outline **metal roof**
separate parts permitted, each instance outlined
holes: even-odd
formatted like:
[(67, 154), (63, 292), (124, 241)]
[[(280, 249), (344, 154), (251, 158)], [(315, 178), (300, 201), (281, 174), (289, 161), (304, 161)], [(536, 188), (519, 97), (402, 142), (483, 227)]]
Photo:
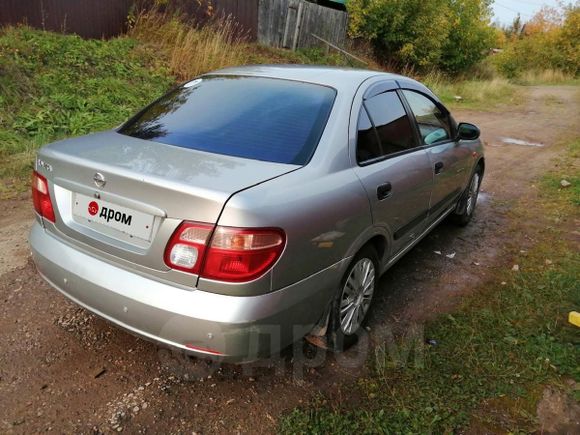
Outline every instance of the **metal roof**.
[(298, 65), (252, 65), (238, 67), (226, 68), (208, 73), (207, 75), (230, 75), (253, 76), (276, 78), (301, 81), (329, 86), (339, 89), (358, 87), (362, 82), (371, 77), (380, 75), (387, 79), (402, 79), (399, 75), (369, 70), (340, 67), (314, 66)]

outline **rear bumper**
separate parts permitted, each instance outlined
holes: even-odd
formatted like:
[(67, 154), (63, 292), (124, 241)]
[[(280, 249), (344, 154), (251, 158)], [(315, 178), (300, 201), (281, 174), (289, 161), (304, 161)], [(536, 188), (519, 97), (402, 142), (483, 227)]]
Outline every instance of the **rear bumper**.
[(310, 331), (321, 315), (338, 285), (345, 260), (286, 288), (268, 294), (248, 297), (230, 296), (179, 288), (124, 269), (81, 252), (35, 223), (29, 237), (33, 258), (39, 272), (48, 283), (76, 303), (122, 328), (160, 344), (180, 349), (197, 356), (218, 358), (228, 362), (245, 362), (267, 357), (301, 338)]

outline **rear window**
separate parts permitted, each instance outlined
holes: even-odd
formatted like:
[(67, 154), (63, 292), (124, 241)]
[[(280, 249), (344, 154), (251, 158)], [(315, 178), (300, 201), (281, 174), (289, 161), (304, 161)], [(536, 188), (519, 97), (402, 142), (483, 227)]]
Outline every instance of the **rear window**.
[(267, 161), (302, 165), (307, 163), (314, 152), (325, 126), (336, 95), (335, 89), (317, 85), (278, 79), (231, 76), (213, 76), (195, 80), (170, 92), (146, 108), (123, 126), (118, 132), (134, 137), (186, 148), (233, 156)]

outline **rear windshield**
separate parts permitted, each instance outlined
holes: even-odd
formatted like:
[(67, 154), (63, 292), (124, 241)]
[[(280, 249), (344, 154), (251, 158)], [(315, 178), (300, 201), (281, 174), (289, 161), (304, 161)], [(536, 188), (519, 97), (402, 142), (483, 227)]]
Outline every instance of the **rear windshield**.
[(326, 123), (336, 95), (336, 90), (323, 86), (279, 79), (230, 76), (212, 76), (195, 80), (170, 92), (146, 108), (123, 126), (118, 132), (134, 137), (186, 148), (266, 161), (303, 165), (309, 161), (316, 147)]

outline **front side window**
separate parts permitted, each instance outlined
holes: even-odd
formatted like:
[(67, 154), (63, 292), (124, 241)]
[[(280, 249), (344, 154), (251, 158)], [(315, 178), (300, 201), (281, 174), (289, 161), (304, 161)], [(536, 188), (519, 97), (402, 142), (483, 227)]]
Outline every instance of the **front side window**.
[(303, 165), (309, 161), (317, 146), (333, 106), (336, 93), (334, 89), (319, 85), (279, 79), (235, 76), (210, 76), (195, 80), (170, 92), (148, 107), (120, 128), (119, 133), (134, 137), (186, 148), (233, 156), (280, 163)]
[[(359, 146), (357, 146), (357, 159), (359, 163), (375, 158), (386, 156), (413, 148), (415, 144), (414, 136), (412, 126), (399, 97), (395, 91), (390, 91), (375, 96), (364, 102), (364, 107), (361, 111), (361, 117), (365, 107), (373, 125), (380, 149), (374, 153), (366, 153), (368, 146), (363, 146), (366, 142), (361, 140), (361, 129), (361, 122), (359, 118)], [(370, 154), (370, 158), (365, 158), (366, 154)]]
[(437, 107), (433, 101), (425, 96), (413, 91), (408, 90), (404, 90), (403, 93), (415, 117), (420, 133), (424, 145), (429, 145), (450, 140), (452, 136), (449, 116), (445, 114)]

